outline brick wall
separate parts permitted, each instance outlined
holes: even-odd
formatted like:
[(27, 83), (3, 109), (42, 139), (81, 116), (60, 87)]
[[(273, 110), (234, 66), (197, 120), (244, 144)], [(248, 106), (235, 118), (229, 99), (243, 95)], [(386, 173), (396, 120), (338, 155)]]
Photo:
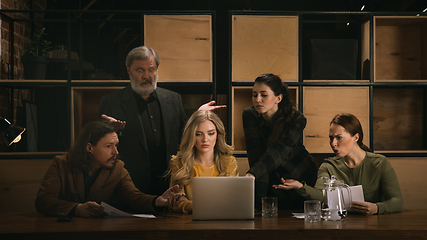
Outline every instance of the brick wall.
[[(27, 89), (12, 89), (5, 87), (0, 87), (0, 116), (1, 116), (10, 120), (13, 119), (13, 123), (21, 126), (25, 126), (23, 114), (23, 101), (25, 100), (34, 101), (35, 90)], [(39, 29), (43, 26), (43, 23), (15, 22), (14, 27), (14, 59), (12, 60), (14, 63), (14, 79), (24, 79), (24, 73), (21, 58), (28, 39), (33, 30), (32, 28)], [(0, 75), (0, 79), (8, 79), (11, 65), (9, 41), (10, 35), (10, 23), (2, 19), (0, 27), (1, 29), (1, 40)], [(45, 10), (46, 8), (47, 0), (0, 0), (1, 9), (26, 10)], [(14, 19), (30, 19), (32, 16), (28, 13), (7, 13), (5, 14)], [(15, 151), (16, 146), (7, 147), (3, 142), (4, 141), (2, 136), (0, 136), (0, 152), (11, 151)], [(34, 19), (43, 19), (43, 14), (33, 14)], [(14, 106), (13, 113), (11, 113), (11, 105), (12, 101)], [(14, 91), (13, 101), (11, 98), (11, 91)]]
[[(15, 22), (14, 31), (14, 41), (15, 55), (13, 60), (14, 62), (14, 79), (23, 79), (24, 77), (23, 68), (20, 59), (21, 55), (25, 52), (23, 50), (25, 47), (28, 39), (33, 30), (32, 28), (39, 29), (43, 26), (43, 23)], [(8, 22), (3, 20), (1, 23), (1, 75), (1, 79), (7, 79), (9, 74), (10, 62), (9, 48), (10, 26)], [(1, 5), (1, 9), (26, 10), (46, 10), (47, 0), (0, 0)], [(32, 17), (35, 19), (44, 19), (44, 14), (37, 13), (32, 16), (28, 13), (7, 13), (8, 16), (14, 19), (29, 19)]]

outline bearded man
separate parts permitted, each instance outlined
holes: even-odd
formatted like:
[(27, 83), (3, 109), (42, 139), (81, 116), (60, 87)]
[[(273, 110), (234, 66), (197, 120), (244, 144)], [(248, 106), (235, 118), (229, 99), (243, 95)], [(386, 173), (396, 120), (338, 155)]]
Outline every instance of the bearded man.
[[(167, 169), (171, 156), (177, 153), (183, 130), (187, 120), (181, 98), (179, 94), (169, 90), (157, 87), (158, 75), (160, 60), (158, 55), (151, 47), (142, 46), (131, 49), (126, 58), (126, 67), (131, 83), (125, 88), (102, 97), (100, 107), (99, 116), (108, 120), (122, 131), (119, 135), (120, 143), (119, 150), (136, 187), (145, 193), (159, 195), (168, 189), (169, 181), (163, 177)], [(198, 110), (214, 110), (226, 106), (212, 106), (216, 102), (212, 101), (201, 106)]]
[(164, 211), (163, 207), (174, 207), (185, 194), (173, 193), (180, 187), (177, 185), (167, 190), (159, 196), (148, 195), (138, 190), (134, 185), (131, 178), (122, 161), (118, 159), (118, 152), (117, 147), (119, 140), (114, 127), (107, 121), (90, 122), (85, 126), (69, 152), (63, 155), (55, 156), (40, 186), (35, 203), (36, 209), (40, 213), (52, 216), (71, 217), (99, 217), (107, 215), (100, 203), (104, 202), (112, 204), (115, 196), (117, 196), (134, 211), (141, 212), (149, 212)]

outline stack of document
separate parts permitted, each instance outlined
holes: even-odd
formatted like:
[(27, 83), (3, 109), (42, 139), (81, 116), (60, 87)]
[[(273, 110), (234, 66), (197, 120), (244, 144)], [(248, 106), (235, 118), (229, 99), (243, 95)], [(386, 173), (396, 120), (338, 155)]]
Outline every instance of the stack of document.
[(130, 214), (119, 210), (104, 202), (103, 203), (102, 201), (101, 206), (104, 207), (104, 212), (106, 212), (107, 213), (109, 217), (131, 217), (148, 218), (156, 218), (154, 215), (150, 214)]

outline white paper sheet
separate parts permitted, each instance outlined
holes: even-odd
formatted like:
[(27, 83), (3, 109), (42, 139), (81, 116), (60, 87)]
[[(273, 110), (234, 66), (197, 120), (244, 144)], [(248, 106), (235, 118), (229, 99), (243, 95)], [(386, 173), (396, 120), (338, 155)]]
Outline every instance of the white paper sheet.
[(305, 213), (292, 213), (293, 215), (293, 217), (301, 219), (304, 219), (305, 217)]
[(101, 206), (104, 207), (104, 212), (106, 212), (107, 213), (109, 217), (131, 217), (148, 218), (156, 218), (154, 215), (150, 214), (130, 214), (119, 210), (104, 202), (103, 203), (102, 201)]
[[(349, 187), (351, 192), (351, 200), (350, 202), (348, 192), (346, 188), (342, 188), (343, 195), (346, 209), (348, 211), (351, 209), (350, 206), (351, 205), (353, 201), (359, 201), (364, 202), (364, 198), (362, 185), (357, 185), (355, 186), (351, 186)], [(329, 200), (328, 200), (330, 205), (335, 205), (338, 200), (338, 196), (336, 191), (335, 191), (329, 196)]]
[(346, 205), (346, 209), (349, 210), (350, 210), (350, 205), (353, 201), (357, 201), (364, 202), (364, 198), (362, 185), (358, 185), (354, 186), (350, 186), (350, 187), (352, 202), (350, 202), (348, 198), (347, 189), (344, 188), (343, 190), (344, 200)]

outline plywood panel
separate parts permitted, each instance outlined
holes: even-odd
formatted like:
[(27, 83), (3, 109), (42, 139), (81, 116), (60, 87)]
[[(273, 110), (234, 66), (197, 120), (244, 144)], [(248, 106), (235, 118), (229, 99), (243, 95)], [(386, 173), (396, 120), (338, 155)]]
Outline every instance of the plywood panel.
[[(242, 114), (244, 109), (250, 106), (253, 106), (252, 101), (252, 87), (233, 87), (232, 90), (232, 144), (234, 147), (236, 152), (246, 152), (245, 138), (242, 120)], [(297, 106), (297, 96), (298, 96), (296, 87), (289, 87), (290, 97), (294, 104), (294, 106)]]
[(159, 69), (159, 81), (164, 82), (212, 82), (212, 44), (211, 15), (145, 15), (145, 41), (145, 45), (152, 47), (159, 55), (161, 62)]
[(361, 27), (362, 28), (361, 33), (361, 78), (365, 80), (370, 78), (370, 21), (366, 21), (368, 22), (363, 23)]
[(388, 159), (396, 172), (403, 197), (404, 206), (402, 207), (405, 209), (427, 209), (427, 192), (419, 189), (426, 185), (427, 179), (427, 174), (425, 174), (425, 169), (427, 169), (427, 158), (417, 157), (394, 157)]
[(244, 109), (248, 107), (253, 105), (252, 102), (252, 87), (233, 87), (232, 92), (232, 146), (234, 146), (236, 152), (246, 151), (245, 138), (243, 127), (242, 118), (242, 114)]
[(232, 21), (232, 81), (252, 82), (258, 75), (265, 73), (273, 73), (280, 76), (285, 81), (297, 81), (298, 77), (298, 17), (294, 16), (254, 16), (234, 15)]
[(373, 146), (375, 150), (422, 150), (422, 143), (423, 129), (425, 129), (425, 123), (423, 123), (423, 88), (375, 88), (373, 95), (373, 119), (374, 141)]
[(387, 80), (410, 79), (421, 79), (420, 66), (420, 26), (377, 26), (375, 31), (376, 37), (375, 59), (376, 63), (375, 74), (376, 80)]
[(368, 103), (369, 91), (368, 87), (304, 87), (303, 91), (304, 97), (304, 114), (307, 119), (307, 125), (304, 132), (304, 144), (308, 151), (312, 153), (328, 153), (332, 151), (329, 145), (329, 123), (336, 114), (343, 113), (350, 113), (356, 116), (362, 124), (362, 128), (364, 132), (364, 144), (369, 146), (369, 107)]
[(237, 164), (238, 166), (239, 176), (245, 176), (246, 173), (249, 169), (249, 163), (247, 158), (236, 158)]
[[(229, 128), (228, 123), (228, 119), (232, 116), (228, 116), (228, 108), (231, 106), (227, 106), (227, 108), (219, 109), (215, 111), (222, 121), (225, 127), (225, 128), (227, 132)], [(216, 97), (216, 105), (227, 105), (229, 101), (229, 97), (228, 94), (217, 94)], [(227, 142), (231, 139), (231, 134), (229, 137), (227, 134), (226, 138)]]
[(38, 190), (44, 175), (48, 168), (51, 162), (50, 158), (49, 160), (0, 160), (0, 212), (35, 212), (35, 201)]
[(375, 43), (374, 48), (374, 52), (375, 60), (374, 65), (375, 81), (411, 80), (427, 80), (426, 70), (422, 69), (427, 66), (427, 50), (425, 49), (426, 35), (425, 31), (427, 23), (427, 18), (423, 17), (375, 17), (374, 38)]

